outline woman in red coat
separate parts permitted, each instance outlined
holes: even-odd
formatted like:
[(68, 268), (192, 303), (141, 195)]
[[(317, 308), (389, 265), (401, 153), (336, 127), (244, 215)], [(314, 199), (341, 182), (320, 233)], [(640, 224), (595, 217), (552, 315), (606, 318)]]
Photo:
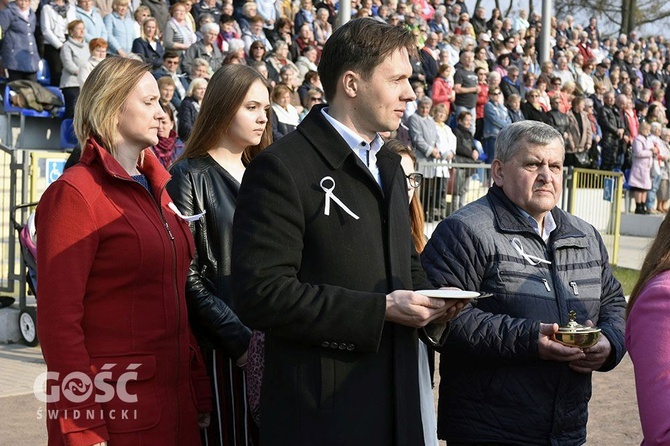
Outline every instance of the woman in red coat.
[(447, 106), (447, 116), (449, 116), (451, 109), (451, 105), (455, 99), (455, 93), (453, 89), (453, 79), (451, 79), (452, 72), (453, 70), (451, 66), (447, 64), (442, 64), (438, 69), (438, 75), (433, 84), (431, 94), (431, 98), (433, 101), (433, 106), (444, 104)]
[(173, 209), (165, 186), (170, 177), (149, 148), (158, 142), (157, 131), (164, 114), (159, 104), (159, 90), (148, 65), (130, 59), (107, 58), (94, 69), (83, 87), (75, 113), (75, 132), (84, 149), (79, 163), (68, 170), (46, 190), (37, 208), (39, 282), (38, 329), (49, 374), (46, 382), (48, 445), (199, 445), (199, 423), (206, 424), (211, 405), (208, 382), (196, 344), (189, 329), (184, 294), (186, 276), (194, 249), (188, 225)]

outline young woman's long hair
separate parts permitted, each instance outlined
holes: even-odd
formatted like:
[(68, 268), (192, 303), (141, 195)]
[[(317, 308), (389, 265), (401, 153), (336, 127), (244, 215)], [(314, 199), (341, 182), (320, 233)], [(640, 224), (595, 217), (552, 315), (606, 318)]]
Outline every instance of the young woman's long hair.
[[(215, 72), (208, 84), (207, 89), (194, 125), (180, 159), (198, 158), (207, 155), (208, 151), (216, 148), (222, 138), (229, 130), (235, 116), (252, 84), (257, 81), (261, 81), (270, 94), (272, 88), (263, 77), (254, 69), (244, 65), (225, 65)], [(253, 157), (272, 142), (272, 120), (270, 114), (259, 145), (247, 147), (243, 155), (243, 161), (246, 166)]]
[[(426, 244), (426, 238), (424, 234), (424, 227), (425, 223), (424, 210), (420, 198), (420, 188), (416, 188), (409, 204), (411, 234), (416, 249), (418, 253), (422, 252)], [(412, 150), (396, 139), (391, 139), (385, 143), (385, 147), (395, 153), (401, 155), (408, 155), (411, 159), (414, 165), (416, 165), (416, 158)]]
[(630, 313), (640, 292), (646, 283), (654, 277), (659, 274), (670, 269), (670, 213), (668, 213), (659, 228), (658, 233), (647, 254), (643, 263), (638, 280), (633, 289), (628, 302), (627, 311), (627, 315)]

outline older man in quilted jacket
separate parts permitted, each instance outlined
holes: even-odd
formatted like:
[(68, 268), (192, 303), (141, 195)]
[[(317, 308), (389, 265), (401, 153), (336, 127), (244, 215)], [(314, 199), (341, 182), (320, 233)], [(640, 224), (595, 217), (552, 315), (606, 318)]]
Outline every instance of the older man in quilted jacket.
[[(515, 444), (534, 445), (582, 445), (586, 440), (587, 408), (591, 393), (591, 376), (593, 371), (608, 371), (615, 367), (624, 355), (624, 320), (625, 302), (621, 287), (612, 274), (602, 239), (594, 227), (556, 207), (561, 195), (564, 146), (562, 135), (548, 125), (533, 121), (522, 121), (505, 128), (498, 136), (491, 173), (495, 183), (486, 196), (462, 208), (440, 224), (422, 254), (423, 266), (434, 285), (459, 287), (463, 289), (492, 293), (492, 297), (473, 300), (452, 323), (449, 337), (441, 351), (445, 354), (440, 366), (441, 380), (438, 416), (438, 435), (451, 446)], [(584, 349), (564, 346), (552, 339), (560, 325), (567, 324), (570, 311), (577, 313), (577, 322), (602, 328), (598, 344)]]

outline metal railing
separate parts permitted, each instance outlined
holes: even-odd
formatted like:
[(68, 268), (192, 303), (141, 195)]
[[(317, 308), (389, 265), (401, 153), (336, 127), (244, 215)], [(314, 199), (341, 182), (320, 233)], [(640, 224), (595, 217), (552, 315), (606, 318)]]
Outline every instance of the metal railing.
[(0, 293), (14, 293), (18, 284), (20, 299), (25, 299), (25, 268), (21, 261), (17, 233), (12, 223), (13, 218), (19, 223), (25, 223), (32, 209), (28, 207), (16, 209), (18, 205), (37, 201), (48, 184), (46, 167), (48, 163), (45, 158), (61, 160), (69, 156), (60, 149), (60, 119), (26, 117), (7, 113), (0, 113), (0, 168), (2, 172), (0, 180)]
[(421, 201), (424, 207), (427, 234), (431, 235), (437, 223), (461, 207), (482, 197), (486, 194), (491, 184), (490, 165), (480, 164), (466, 164), (439, 162), (419, 162), (417, 170), (424, 175), (424, 182), (420, 189)]
[(610, 255), (610, 263), (616, 265), (618, 261), (621, 215), (624, 209), (624, 203), (623, 184), (623, 173), (588, 169), (573, 169), (569, 184), (569, 195), (570, 201), (569, 212), (593, 225), (601, 235)]
[[(565, 168), (563, 178), (563, 190), (559, 207), (593, 225), (600, 233), (610, 255), (610, 263), (616, 265), (618, 261), (620, 218), (623, 207), (623, 177), (621, 173), (584, 169)], [(442, 162), (419, 162), (416, 170), (424, 175), (424, 182), (420, 190), (421, 201), (424, 207), (426, 223), (425, 234), (430, 237), (438, 223), (459, 208), (486, 195), (492, 183), (490, 172), (491, 165), (485, 164), (461, 164)]]

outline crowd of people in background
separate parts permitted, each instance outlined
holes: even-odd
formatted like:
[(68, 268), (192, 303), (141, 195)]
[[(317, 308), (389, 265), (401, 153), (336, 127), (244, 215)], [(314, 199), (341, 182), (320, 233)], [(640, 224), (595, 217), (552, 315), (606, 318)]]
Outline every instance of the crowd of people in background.
[[(636, 214), (665, 212), (670, 197), (668, 112), (665, 106), (670, 78), (670, 62), (664, 36), (640, 37), (637, 32), (616, 37), (604, 37), (594, 16), (586, 23), (576, 23), (572, 16), (551, 19), (550, 60), (539, 62), (540, 14), (521, 10), (508, 17), (480, 6), (471, 13), (464, 1), (421, 0), (404, 3), (397, 0), (357, 0), (352, 3), (352, 17), (369, 17), (411, 30), (418, 52), (411, 81), (418, 99), (408, 106), (398, 138), (415, 149), (418, 160), (492, 162), (496, 136), (505, 125), (525, 119), (546, 122), (561, 131), (567, 144), (565, 165), (625, 172), (636, 201)], [(178, 135), (170, 147), (178, 154), (189, 134), (210, 76), (224, 64), (246, 64), (258, 70), (272, 84), (273, 134), (275, 140), (292, 131), (313, 105), (324, 101), (317, 69), (323, 45), (334, 30), (339, 5), (331, 0), (293, 2), (193, 0), (111, 0), (54, 0), (38, 3), (27, 0), (14, 0), (0, 14), (3, 39), (2, 61), (9, 79), (35, 79), (40, 59), (46, 60), (53, 85), (62, 88), (66, 105), (66, 117), (72, 117), (80, 88), (92, 67), (106, 56), (136, 57), (153, 65), (155, 78), (162, 78), (161, 105), (172, 110), (174, 129)], [(459, 135), (459, 124), (467, 120), (472, 139)], [(166, 166), (175, 158), (163, 155)], [(640, 122), (653, 124), (648, 132)]]

